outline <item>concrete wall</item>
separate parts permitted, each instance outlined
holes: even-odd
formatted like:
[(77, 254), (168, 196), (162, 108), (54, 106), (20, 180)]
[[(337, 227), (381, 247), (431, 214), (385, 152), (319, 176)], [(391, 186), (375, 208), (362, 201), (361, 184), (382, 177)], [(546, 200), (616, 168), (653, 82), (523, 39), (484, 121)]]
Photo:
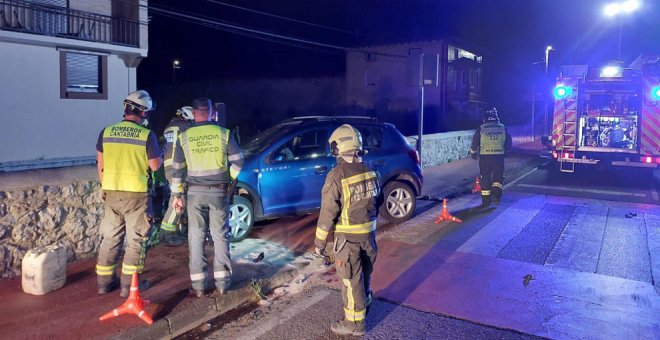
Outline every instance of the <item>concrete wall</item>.
[[(410, 49), (420, 49), (424, 53), (440, 53), (441, 57), (446, 59), (442, 52), (442, 41), (437, 41), (397, 44), (362, 48), (358, 51), (348, 51), (346, 55), (346, 75), (347, 99), (349, 104), (368, 109), (375, 109), (379, 111), (412, 111), (417, 110), (419, 103), (419, 88), (411, 82), (408, 66), (408, 57)], [(441, 106), (440, 87), (427, 88), (425, 95), (425, 104), (431, 106)], [(373, 56), (373, 61), (367, 61), (366, 53), (371, 51), (378, 53)]]
[(0, 126), (0, 163), (57, 158), (95, 156), (95, 144), (100, 131), (105, 125), (121, 120), (123, 99), (135, 86), (135, 68), (130, 69), (115, 55), (108, 55), (108, 100), (60, 99), (60, 52), (54, 47), (38, 46), (4, 42), (0, 42), (0, 65), (9, 66), (0, 68), (0, 81), (4, 84), (0, 96), (0, 114), (4, 122)]

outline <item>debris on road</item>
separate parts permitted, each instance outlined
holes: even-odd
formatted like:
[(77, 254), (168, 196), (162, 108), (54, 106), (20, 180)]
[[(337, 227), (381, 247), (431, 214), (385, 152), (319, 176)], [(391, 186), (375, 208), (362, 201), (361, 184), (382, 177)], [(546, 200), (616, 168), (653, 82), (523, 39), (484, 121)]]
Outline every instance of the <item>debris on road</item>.
[(536, 279), (530, 274), (528, 274), (523, 277), (524, 278), (523, 283), (526, 288), (529, 285), (530, 281)]

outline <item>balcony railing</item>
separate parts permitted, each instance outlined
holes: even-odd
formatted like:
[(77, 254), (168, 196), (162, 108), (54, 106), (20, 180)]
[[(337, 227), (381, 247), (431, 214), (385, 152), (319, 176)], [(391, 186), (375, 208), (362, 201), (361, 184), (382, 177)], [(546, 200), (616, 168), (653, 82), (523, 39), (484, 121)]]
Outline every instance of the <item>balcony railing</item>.
[(60, 7), (34, 3), (27, 1), (0, 0), (0, 29), (33, 34), (53, 36), (73, 39), (135, 47), (139, 47), (139, 23), (135, 21)]

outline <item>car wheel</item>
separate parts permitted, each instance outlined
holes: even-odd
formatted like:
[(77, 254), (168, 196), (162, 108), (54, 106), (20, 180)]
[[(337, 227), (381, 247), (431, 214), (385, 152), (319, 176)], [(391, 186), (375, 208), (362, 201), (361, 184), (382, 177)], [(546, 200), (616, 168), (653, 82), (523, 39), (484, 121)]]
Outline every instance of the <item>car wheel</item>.
[(246, 197), (235, 195), (234, 197), (234, 201), (230, 208), (229, 218), (229, 222), (231, 234), (231, 242), (241, 241), (249, 235), (252, 229), (254, 222), (254, 210), (251, 201)]
[(400, 223), (406, 221), (412, 217), (416, 207), (416, 197), (414, 191), (411, 186), (403, 182), (395, 181), (391, 181), (385, 185), (383, 192), (384, 201), (380, 209), (381, 215), (387, 220), (392, 223)]

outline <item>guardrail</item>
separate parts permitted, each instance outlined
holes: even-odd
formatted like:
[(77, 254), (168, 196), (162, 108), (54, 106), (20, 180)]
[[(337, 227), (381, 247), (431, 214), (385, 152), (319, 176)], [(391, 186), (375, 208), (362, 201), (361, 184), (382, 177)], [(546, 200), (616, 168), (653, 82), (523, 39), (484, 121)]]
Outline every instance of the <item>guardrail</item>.
[(52, 36), (134, 47), (139, 47), (139, 22), (135, 21), (61, 7), (22, 1), (0, 0), (0, 29), (33, 34)]

